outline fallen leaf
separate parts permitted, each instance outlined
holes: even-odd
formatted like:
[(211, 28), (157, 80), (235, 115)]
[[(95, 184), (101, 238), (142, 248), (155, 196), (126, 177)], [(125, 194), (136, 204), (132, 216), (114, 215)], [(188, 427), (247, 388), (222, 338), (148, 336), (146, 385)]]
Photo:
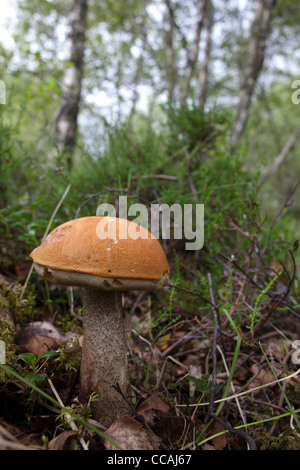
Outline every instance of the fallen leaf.
[(57, 349), (60, 345), (64, 345), (71, 339), (75, 337), (75, 333), (63, 333), (51, 323), (46, 321), (38, 321), (34, 322), (31, 322), (26, 325), (17, 325), (16, 342), (21, 348), (22, 352), (33, 352), (38, 356), (44, 353), (50, 349)]
[[(142, 424), (133, 419), (128, 416), (124, 416), (115, 421), (106, 432), (105, 434), (118, 444), (125, 450), (159, 450), (160, 439), (153, 433), (145, 429)], [(117, 447), (108, 441), (105, 441), (105, 446), (107, 450), (117, 450)]]
[(150, 409), (154, 409), (159, 410), (165, 413), (169, 410), (169, 406), (161, 399), (157, 396), (159, 395), (153, 394), (155, 395), (152, 395), (142, 402), (140, 406), (138, 407), (137, 412), (141, 414)]
[(49, 350), (53, 350), (57, 349), (59, 345), (56, 342), (56, 341), (51, 338), (44, 336), (37, 335), (33, 335), (29, 340), (26, 345), (26, 350), (33, 353), (37, 356), (39, 356), (43, 354)]
[(49, 450), (64, 450), (64, 447), (67, 441), (70, 437), (75, 437), (73, 436), (77, 435), (78, 431), (74, 430), (68, 430), (70, 431), (65, 431), (61, 433), (50, 441), (48, 446), (49, 448)]
[(216, 450), (214, 446), (210, 444), (205, 443), (202, 447), (202, 450), (207, 451), (211, 451)]
[(253, 373), (255, 377), (253, 381), (249, 384), (249, 389), (254, 389), (252, 388), (263, 386), (267, 384), (274, 382), (274, 377), (273, 373), (269, 370), (263, 369), (259, 370), (259, 366), (255, 364), (251, 366), (251, 370)]
[[(225, 433), (215, 437), (211, 440), (211, 442), (215, 450), (221, 450), (226, 446), (227, 442), (227, 440), (226, 433)], [(213, 426), (211, 431), (212, 435), (217, 434), (225, 430), (225, 428), (220, 424), (216, 422), (214, 422)]]
[(163, 351), (168, 348), (171, 338), (172, 337), (171, 334), (167, 334), (163, 336), (162, 336), (156, 341), (155, 346), (159, 348), (162, 352)]
[(38, 446), (34, 438), (31, 434), (29, 435), (24, 435), (22, 431), (13, 425), (0, 420), (0, 450), (42, 450), (41, 446)]
[(162, 400), (156, 395), (153, 395), (149, 397), (137, 408), (137, 412), (142, 415), (147, 423), (151, 426), (153, 426), (158, 415), (158, 413), (156, 412), (167, 413), (169, 409), (169, 406)]

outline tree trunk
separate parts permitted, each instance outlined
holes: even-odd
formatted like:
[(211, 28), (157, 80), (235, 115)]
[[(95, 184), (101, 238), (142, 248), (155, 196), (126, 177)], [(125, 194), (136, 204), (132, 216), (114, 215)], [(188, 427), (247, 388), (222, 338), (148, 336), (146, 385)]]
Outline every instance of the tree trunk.
[(199, 45), (200, 39), (208, 4), (208, 0), (203, 0), (199, 9), (198, 19), (195, 33), (195, 37), (192, 46), (192, 50), (190, 55), (187, 59), (187, 64), (185, 70), (184, 82), (183, 85), (180, 98), (180, 103), (185, 104), (189, 92), (190, 86), (190, 82), (194, 72), (196, 65), (198, 57), (199, 49)]
[(72, 155), (74, 147), (76, 143), (77, 131), (77, 127), (83, 75), (86, 23), (88, 0), (72, 0), (68, 14), (68, 24), (69, 30), (67, 40), (67, 47), (66, 64), (62, 84), (62, 91), (61, 104), (56, 121), (55, 133), (54, 135), (56, 143), (60, 152), (67, 150), (68, 154), (68, 165), (70, 170), (72, 163)]
[(168, 21), (169, 27), (165, 34), (166, 59), (166, 72), (168, 95), (168, 100), (169, 106), (173, 104), (174, 91), (175, 85), (175, 73), (174, 66), (175, 62), (174, 41), (174, 24), (172, 15), (170, 9), (168, 9), (166, 21)]
[(199, 106), (200, 108), (204, 107), (206, 102), (208, 90), (209, 80), (209, 66), (211, 57), (212, 39), (212, 33), (214, 18), (214, 9), (211, 0), (208, 5), (208, 9), (207, 14), (204, 20), (204, 25), (206, 29), (206, 37), (205, 44), (204, 57), (199, 74), (198, 82), (199, 88)]
[(259, 2), (255, 17), (252, 25), (250, 42), (248, 48), (246, 65), (245, 67), (240, 90), (240, 99), (235, 120), (233, 127), (232, 140), (232, 151), (235, 152), (238, 143), (244, 131), (250, 110), (251, 100), (257, 80), (263, 65), (265, 54), (266, 44), (269, 33), (272, 16), (272, 12), (276, 4), (277, 0), (259, 0)]

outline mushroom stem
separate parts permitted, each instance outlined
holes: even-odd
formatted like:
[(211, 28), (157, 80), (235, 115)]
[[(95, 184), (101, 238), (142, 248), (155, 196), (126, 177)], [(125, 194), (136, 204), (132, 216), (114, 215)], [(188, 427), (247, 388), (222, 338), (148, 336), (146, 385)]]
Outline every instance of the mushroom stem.
[(124, 400), (121, 396), (112, 386), (118, 384), (125, 395), (129, 395), (130, 389), (130, 384), (128, 376), (124, 321), (122, 313), (122, 293), (118, 291), (111, 291), (93, 290), (85, 288), (83, 292), (83, 326), (84, 330), (80, 378), (81, 388), (84, 395), (89, 396), (93, 392), (98, 394), (97, 400), (92, 403), (93, 417), (106, 427), (110, 426), (119, 416), (126, 413)]

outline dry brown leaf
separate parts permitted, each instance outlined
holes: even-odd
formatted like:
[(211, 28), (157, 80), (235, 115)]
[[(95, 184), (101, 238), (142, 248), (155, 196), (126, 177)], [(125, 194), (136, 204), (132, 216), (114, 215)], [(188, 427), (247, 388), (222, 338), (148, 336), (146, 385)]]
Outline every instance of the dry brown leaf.
[(169, 408), (169, 407), (163, 400), (158, 397), (158, 395), (154, 394), (149, 397), (141, 403), (141, 405), (137, 408), (138, 413), (142, 414), (146, 411), (153, 409), (158, 410), (164, 413), (168, 412)]
[(170, 343), (170, 339), (171, 341), (172, 336), (171, 334), (167, 334), (163, 336), (162, 336), (156, 341), (155, 346), (159, 348), (162, 352), (163, 351), (168, 348), (168, 347)]
[[(221, 450), (226, 446), (227, 442), (226, 434), (224, 433), (223, 435), (217, 436), (211, 440), (211, 442), (215, 450)], [(225, 430), (223, 426), (220, 424), (216, 422), (214, 422), (213, 426), (211, 431), (212, 435), (217, 434)]]
[(60, 434), (56, 437), (52, 439), (49, 443), (48, 448), (49, 446), (49, 450), (64, 450), (64, 447), (67, 441), (70, 437), (75, 437), (73, 436), (77, 435), (78, 431), (74, 430), (68, 430), (70, 431), (65, 431)]
[[(115, 421), (106, 432), (106, 435), (118, 444), (125, 450), (159, 450), (160, 439), (153, 433), (145, 429), (142, 424), (133, 419), (128, 416), (124, 416)], [(117, 450), (116, 446), (108, 441), (105, 441), (105, 446), (107, 450)]]
[(145, 420), (150, 426), (154, 426), (155, 422), (155, 418), (157, 418), (158, 413), (156, 412), (167, 413), (169, 409), (169, 406), (162, 400), (156, 395), (153, 395), (149, 397), (138, 407), (137, 412), (143, 416)]
[(249, 389), (254, 389), (252, 388), (263, 386), (272, 382), (274, 382), (274, 376), (272, 372), (270, 370), (262, 369), (259, 372), (259, 366), (255, 364), (251, 366), (251, 370), (253, 373), (255, 377), (253, 381), (249, 384)]
[(38, 356), (44, 353), (50, 349), (57, 349), (61, 345), (66, 344), (71, 339), (75, 337), (75, 333), (61, 333), (52, 323), (45, 321), (37, 321), (35, 322), (31, 322), (26, 325), (18, 325), (16, 337), (16, 343), (21, 346), (21, 350), (35, 353)]
[(30, 434), (27, 436), (22, 433), (17, 427), (13, 425), (0, 420), (0, 450), (37, 450), (42, 448), (37, 445), (33, 436)]
[(216, 450), (214, 446), (210, 444), (206, 443), (202, 446), (202, 450), (207, 451), (211, 451)]
[(49, 350), (53, 350), (57, 349), (59, 345), (51, 338), (45, 336), (33, 335), (29, 340), (26, 345), (26, 350), (33, 353), (38, 356), (42, 355), (43, 354)]

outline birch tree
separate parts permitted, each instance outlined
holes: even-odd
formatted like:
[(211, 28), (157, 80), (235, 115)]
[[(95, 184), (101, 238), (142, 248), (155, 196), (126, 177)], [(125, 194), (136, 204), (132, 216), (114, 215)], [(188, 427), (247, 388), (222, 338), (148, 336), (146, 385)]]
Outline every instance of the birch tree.
[(180, 99), (180, 103), (183, 104), (185, 103), (189, 92), (190, 84), (191, 79), (196, 67), (197, 62), (199, 53), (199, 45), (204, 22), (209, 2), (208, 0), (203, 0), (199, 5), (199, 9), (197, 22), (196, 26), (194, 39), (192, 44), (191, 51), (187, 58), (187, 63), (185, 69), (184, 79)]
[(204, 107), (205, 103), (206, 103), (209, 85), (209, 73), (211, 58), (212, 42), (212, 38), (214, 19), (214, 10), (213, 3), (210, 1), (207, 8), (207, 13), (204, 19), (204, 26), (206, 30), (205, 44), (204, 49), (204, 57), (200, 69), (198, 78), (199, 98), (198, 103), (200, 107)]
[(67, 52), (65, 69), (62, 81), (61, 105), (56, 119), (55, 132), (55, 140), (59, 151), (61, 152), (67, 149), (68, 153), (68, 165), (70, 169), (72, 165), (72, 154), (76, 141), (78, 122), (78, 118), (81, 96), (84, 62), (84, 56), (86, 29), (86, 21), (88, 5), (88, 0), (72, 0), (68, 13), (68, 23)]
[(247, 59), (241, 82), (240, 91), (240, 97), (232, 132), (232, 151), (234, 152), (241, 137), (244, 131), (250, 110), (251, 102), (256, 83), (263, 66), (268, 36), (270, 32), (270, 28), (272, 17), (272, 13), (277, 1), (278, 0), (259, 0), (254, 20), (252, 26), (250, 39), (247, 52)]

